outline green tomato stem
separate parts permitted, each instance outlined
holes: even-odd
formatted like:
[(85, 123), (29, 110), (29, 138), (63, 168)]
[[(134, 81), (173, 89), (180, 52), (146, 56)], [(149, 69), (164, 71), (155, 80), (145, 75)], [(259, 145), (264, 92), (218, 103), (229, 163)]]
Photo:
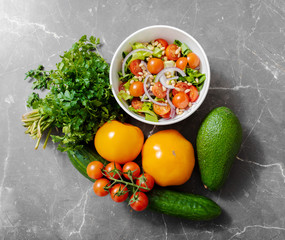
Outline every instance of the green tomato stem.
[(110, 179), (111, 180), (114, 182), (106, 189), (112, 188), (111, 187), (117, 183), (121, 183), (126, 185), (127, 186), (131, 186), (135, 188), (137, 192), (139, 189), (150, 190), (149, 188), (136, 185), (135, 183), (126, 181), (122, 179), (121, 175), (120, 174), (120, 179), (117, 179), (113, 178), (109, 173), (108, 176), (106, 176), (107, 175), (103, 173), (103, 175)]

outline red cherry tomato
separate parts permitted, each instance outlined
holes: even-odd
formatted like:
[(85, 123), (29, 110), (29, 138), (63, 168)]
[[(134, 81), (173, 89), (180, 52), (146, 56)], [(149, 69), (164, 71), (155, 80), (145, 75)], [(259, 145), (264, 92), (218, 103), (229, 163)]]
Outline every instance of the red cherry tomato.
[(98, 179), (102, 177), (103, 177), (103, 175), (101, 171), (104, 167), (103, 163), (102, 163), (98, 161), (93, 161), (89, 163), (86, 169), (87, 175), (92, 179)]
[(180, 92), (184, 92), (185, 90), (190, 88), (190, 87), (187, 83), (183, 82), (178, 82), (175, 86), (175, 88), (181, 89), (179, 91), (175, 89), (172, 90), (172, 92), (173, 96)]
[(190, 88), (189, 96), (190, 100), (190, 102), (194, 102), (198, 99), (199, 95), (199, 91), (198, 90), (195, 86), (191, 85)]
[(139, 187), (149, 188), (147, 189), (149, 190), (145, 189), (140, 188), (139, 190), (143, 192), (147, 192), (151, 190), (153, 188), (154, 184), (154, 179), (151, 175), (147, 173), (144, 173), (142, 174), (138, 177), (136, 181), (136, 185), (141, 186)]
[(176, 52), (178, 48), (178, 46), (174, 44), (170, 44), (166, 49), (166, 55), (169, 60), (173, 60), (176, 61), (179, 57), (180, 54), (177, 54)]
[(194, 53), (192, 52), (191, 54), (190, 52), (187, 56), (187, 60), (190, 68), (194, 69), (200, 65), (200, 60), (198, 56)]
[(142, 68), (139, 66), (141, 62), (141, 60), (137, 59), (135, 60), (134, 60), (131, 62), (129, 67), (131, 72), (135, 75), (137, 76), (141, 76), (139, 74), (139, 72), (142, 72)]
[(135, 210), (136, 211), (143, 211), (148, 206), (148, 202), (149, 202), (148, 198), (146, 194), (142, 192), (137, 192), (131, 196), (130, 204), (131, 208)]
[(188, 62), (186, 57), (181, 57), (177, 59), (176, 63), (176, 67), (179, 68), (184, 71), (184, 70), (186, 67)]
[(144, 93), (144, 89), (143, 82), (137, 81), (133, 82), (130, 86), (129, 91), (130, 91), (130, 95), (136, 97), (142, 96)]
[(132, 179), (134, 179), (138, 177), (139, 177), (141, 171), (139, 165), (137, 163), (133, 162), (128, 162), (124, 164), (123, 169), (122, 171), (124, 172), (123, 176), (127, 179), (130, 180), (129, 174), (130, 175), (132, 176)]
[(147, 66), (147, 68), (150, 73), (154, 74), (158, 74), (164, 67), (164, 63), (161, 59), (157, 58), (152, 58), (148, 61)]
[(106, 177), (110, 179), (110, 177), (114, 178), (115, 179), (119, 179), (120, 176), (120, 172), (122, 172), (122, 168), (121, 168), (120, 164), (113, 162), (111, 162), (105, 166), (105, 169), (104, 167)]
[(124, 83), (125, 84), (124, 82), (120, 82), (118, 90), (120, 91), (118, 92), (123, 91), (125, 91)]
[(155, 82), (153, 87), (152, 85), (152, 91), (154, 95), (158, 98), (165, 98), (167, 93), (167, 90), (163, 90), (163, 86), (160, 82), (156, 82), (156, 84)]
[(154, 103), (153, 105), (153, 109), (155, 113), (161, 116), (165, 116), (166, 115), (170, 112), (171, 109), (168, 103), (166, 106), (162, 106)]
[(137, 110), (137, 109), (141, 109), (143, 105), (142, 101), (140, 100), (141, 99), (136, 97), (132, 99), (131, 104), (133, 108)]
[(93, 185), (93, 189), (95, 194), (98, 196), (102, 197), (108, 195), (109, 192), (103, 188), (107, 186), (111, 183), (110, 182), (108, 179), (104, 178), (99, 178), (101, 179), (96, 180), (94, 184)]
[(110, 195), (113, 201), (118, 202), (122, 202), (126, 200), (129, 194), (126, 185), (122, 184), (115, 184), (110, 190)]
[(168, 42), (166, 40), (162, 39), (155, 39), (154, 42), (156, 42), (156, 41), (162, 45), (162, 47), (164, 47), (166, 49), (168, 45)]
[(184, 92), (180, 92), (178, 93), (173, 97), (172, 101), (173, 105), (177, 108), (183, 109), (187, 107), (189, 103), (190, 100), (189, 99), (188, 95)]
[(162, 118), (169, 118), (171, 113), (171, 112), (170, 110), (167, 114), (161, 115)]

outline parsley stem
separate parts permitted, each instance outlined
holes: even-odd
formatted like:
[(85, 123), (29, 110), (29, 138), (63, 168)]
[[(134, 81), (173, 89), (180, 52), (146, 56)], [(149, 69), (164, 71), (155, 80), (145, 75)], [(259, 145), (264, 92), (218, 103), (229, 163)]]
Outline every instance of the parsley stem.
[(33, 110), (27, 113), (23, 114), (22, 118), (24, 118), (28, 116), (33, 116), (35, 114), (39, 114), (39, 110), (38, 109), (34, 109), (36, 110)]
[(41, 138), (38, 138), (35, 148), (35, 150), (37, 150), (40, 142)]
[(22, 119), (22, 122), (26, 123), (27, 122), (33, 122), (39, 119), (41, 117), (33, 117), (35, 118)]
[(52, 128), (50, 128), (44, 143), (43, 148), (44, 149), (45, 149), (49, 138), (52, 130)]
[[(27, 129), (25, 133), (30, 135), (33, 139), (37, 139), (36, 146), (35, 144), (35, 149), (38, 149), (42, 135), (43, 132), (50, 127), (53, 122), (48, 115), (45, 115), (41, 116), (38, 109), (36, 109), (32, 111), (27, 113), (22, 116), (22, 120), (23, 124)], [(50, 128), (44, 143), (43, 148), (45, 148), (47, 144), (47, 142), (50, 136), (52, 127)]]

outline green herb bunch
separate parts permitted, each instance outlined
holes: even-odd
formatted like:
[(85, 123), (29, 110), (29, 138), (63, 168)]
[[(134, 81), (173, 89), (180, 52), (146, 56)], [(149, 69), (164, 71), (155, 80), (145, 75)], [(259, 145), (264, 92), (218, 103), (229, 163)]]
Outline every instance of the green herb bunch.
[[(59, 142), (58, 149), (61, 151), (73, 150), (81, 148), (85, 144), (92, 140), (98, 128), (106, 122), (115, 118), (122, 120), (123, 116), (119, 106), (116, 102), (112, 94), (109, 79), (109, 65), (98, 52), (97, 47), (100, 43), (99, 39), (92, 36), (88, 39), (85, 34), (79, 41), (73, 44), (72, 48), (61, 56), (61, 62), (57, 63), (55, 70), (45, 71), (43, 66), (40, 65), (36, 70), (32, 70), (27, 73), (25, 79), (30, 78), (33, 80), (33, 89), (50, 90), (44, 98), (40, 98), (38, 94), (34, 92), (30, 95), (27, 102), (27, 106), (33, 108), (34, 110), (23, 115), (22, 120), (27, 129), (26, 133), (37, 139), (36, 149), (38, 148), (42, 134), (46, 130), (48, 130), (44, 148), (50, 135), (54, 142)], [(54, 128), (60, 130), (60, 134), (56, 135), (51, 135), (51, 130)]]

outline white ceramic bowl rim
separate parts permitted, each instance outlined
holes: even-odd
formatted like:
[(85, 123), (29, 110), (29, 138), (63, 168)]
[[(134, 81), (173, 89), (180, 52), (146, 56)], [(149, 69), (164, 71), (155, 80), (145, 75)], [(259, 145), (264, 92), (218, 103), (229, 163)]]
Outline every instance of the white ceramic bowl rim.
[[(110, 82), (112, 89), (113, 94), (118, 103), (123, 110), (132, 117), (142, 122), (153, 125), (168, 125), (176, 123), (181, 121), (187, 118), (195, 112), (200, 106), (203, 102), (207, 95), (210, 83), (210, 68), (207, 56), (205, 52), (197, 40), (190, 35), (186, 32), (175, 27), (164, 25), (153, 25), (138, 30), (130, 35), (120, 44), (115, 53), (112, 59), (110, 69)], [(178, 36), (178, 38), (172, 38), (186, 43), (194, 53), (195, 53), (200, 57), (201, 65), (202, 72), (206, 74), (206, 79), (203, 88), (200, 92), (198, 100), (184, 113), (176, 116), (172, 119), (161, 119), (157, 122), (147, 121), (144, 117), (137, 114), (133, 112), (128, 109), (128, 105), (120, 100), (117, 95), (119, 81), (118, 78), (118, 72), (122, 69), (118, 66), (121, 66), (122, 54), (123, 51), (131, 51), (131, 44), (139, 40), (134, 40), (135, 37), (145, 32), (150, 32), (154, 35), (158, 35), (156, 33), (162, 30), (167, 32), (171, 31), (179, 34), (185, 38), (189, 39), (188, 41), (180, 40)], [(145, 41), (145, 39), (141, 39), (140, 41)], [(117, 81), (117, 84), (114, 84), (114, 81)], [(161, 38), (166, 38), (162, 36)]]

